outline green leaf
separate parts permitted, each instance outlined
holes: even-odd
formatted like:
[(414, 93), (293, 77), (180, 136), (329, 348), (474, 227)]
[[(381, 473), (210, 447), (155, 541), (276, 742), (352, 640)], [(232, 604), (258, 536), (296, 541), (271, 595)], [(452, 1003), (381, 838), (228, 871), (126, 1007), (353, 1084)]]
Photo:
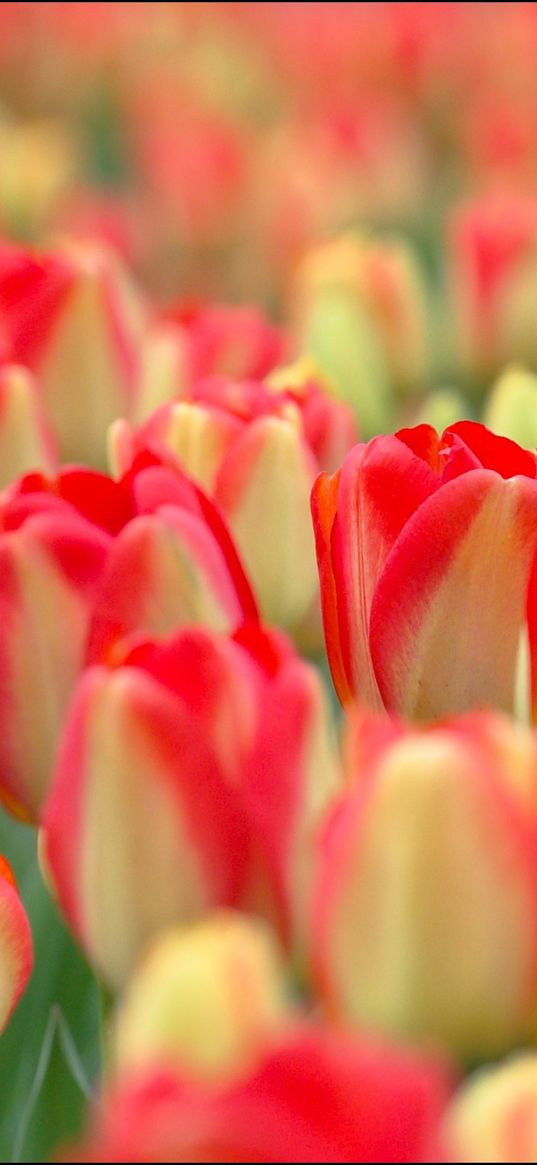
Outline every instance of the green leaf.
[[(0, 1078), (2, 1085), (2, 1103), (0, 1113), (0, 1160), (12, 1161), (22, 1125), (28, 1120), (19, 1159), (24, 1162), (47, 1160), (59, 1145), (76, 1137), (84, 1123), (86, 1101), (80, 1086), (86, 1080), (94, 1083), (99, 1073), (99, 1008), (98, 989), (94, 976), (63, 925), (43, 883), (36, 859), (36, 834), (33, 829), (20, 825), (0, 813), (0, 853), (4, 854), (14, 869), (22, 899), (31, 921), (35, 955), (34, 970), (26, 992), (0, 1041)], [(39, 1091), (34, 1085), (40, 1061), (44, 1077)], [(47, 1066), (42, 1050), (46, 1038), (50, 1044), (50, 1058)], [(34, 1105), (30, 1107), (33, 1087), (36, 1093)]]

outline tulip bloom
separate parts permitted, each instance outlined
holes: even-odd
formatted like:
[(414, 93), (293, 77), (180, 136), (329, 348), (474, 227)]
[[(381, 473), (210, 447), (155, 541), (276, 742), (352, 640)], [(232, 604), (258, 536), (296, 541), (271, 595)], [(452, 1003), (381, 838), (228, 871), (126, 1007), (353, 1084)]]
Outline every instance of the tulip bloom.
[(173, 454), (180, 465), (207, 491), (226, 519), (256, 591), (264, 619), (283, 627), (303, 642), (309, 638), (315, 647), (319, 621), (317, 576), (308, 500), (317, 469), (334, 467), (356, 439), (356, 430), (348, 407), (330, 399), (306, 373), (298, 380), (291, 368), (287, 386), (284, 372), (279, 375), (277, 388), (258, 381), (235, 382), (216, 377), (199, 383), (184, 397), (159, 410), (134, 434), (125, 423), (114, 427), (112, 445), (116, 468), (125, 471), (139, 447), (154, 449), (161, 456)]
[(534, 642), (533, 588), (530, 584), (537, 543), (537, 464), (535, 455), (473, 423), (463, 421), (447, 429), (441, 438), (428, 426), (417, 426), (354, 448), (335, 477), (320, 476), (315, 485), (312, 498), (327, 650), (334, 682), (342, 703), (357, 700), (414, 718), (427, 719), (489, 705), (511, 712), (515, 705), (515, 691), (520, 686), (519, 647), (530, 623), (530, 639)]
[(5, 337), (9, 359), (23, 364), (34, 372), (38, 381), (44, 409), (58, 443), (60, 459), (103, 467), (106, 459), (105, 437), (109, 424), (131, 408), (138, 375), (139, 351), (146, 312), (115, 257), (102, 248), (70, 244), (41, 255), (6, 246), (0, 249), (0, 333)]
[(325, 373), (331, 377), (340, 396), (353, 406), (362, 430), (369, 436), (386, 428), (394, 405), (394, 389), (405, 395), (414, 395), (423, 389), (427, 375), (428, 356), (427, 347), (428, 323), (424, 280), (411, 250), (401, 243), (390, 243), (348, 235), (313, 247), (302, 262), (294, 288), (295, 341), (316, 359)]
[(18, 893), (16, 883), (11, 869), (6, 859), (0, 856), (0, 1032), (3, 1031), (27, 984), (33, 966), (33, 955), (32, 940), (29, 922)]
[(537, 998), (537, 854), (536, 809), (537, 739), (533, 731), (492, 713), (483, 713), (424, 729), (407, 729), (389, 720), (357, 717), (352, 723), (346, 751), (351, 781), (347, 792), (328, 820), (320, 850), (318, 881), (312, 911), (314, 976), (330, 1012), (359, 1027), (446, 1046), (465, 1057), (492, 1056), (526, 1038), (531, 1030)]
[(515, 359), (527, 361), (533, 366), (537, 354), (532, 308), (537, 270), (537, 199), (515, 196), (504, 199), (492, 196), (458, 208), (453, 217), (451, 228), (452, 271), (452, 306), (456, 348), (464, 369), (473, 377), (483, 380), (499, 370), (506, 362)]
[(134, 629), (162, 636), (187, 621), (231, 629), (244, 620), (257, 618), (255, 603), (231, 539), (214, 506), (175, 468), (166, 468), (150, 457), (141, 459), (120, 483), (90, 470), (66, 469), (55, 480), (31, 473), (5, 492), (0, 503), (0, 613), (4, 630), (0, 644), (0, 672), (3, 694), (0, 703), (0, 797), (9, 809), (23, 817), (37, 819), (49, 782), (57, 742), (74, 684), (88, 655), (99, 660), (111, 652), (118, 637)]
[(114, 1073), (119, 1076), (152, 1068), (173, 1068), (199, 1079), (216, 1079), (244, 1073), (282, 1033), (293, 1014), (288, 997), (289, 987), (284, 974), (283, 960), (272, 932), (261, 920), (231, 911), (220, 911), (191, 927), (171, 928), (159, 934), (142, 959), (127, 987), (114, 1028)]
[(92, 962), (114, 987), (122, 985), (146, 942), (164, 925), (194, 921), (213, 907), (234, 906), (250, 908), (274, 918), (288, 943), (300, 942), (304, 905), (310, 885), (314, 832), (324, 808), (338, 788), (338, 771), (332, 757), (322, 690), (315, 670), (298, 659), (285, 641), (251, 624), (229, 639), (201, 630), (185, 630), (163, 643), (137, 642), (110, 656), (110, 666), (95, 666), (83, 673), (69, 712), (50, 796), (43, 814), (45, 864), (56, 887), (61, 908)]
[(444, 1069), (414, 1053), (370, 1042), (356, 1041), (328, 1031), (317, 1031), (304, 1027), (294, 1029), (243, 1079), (218, 1085), (198, 1084), (168, 1071), (126, 1081), (107, 1097), (95, 1115), (94, 1127), (85, 1143), (69, 1152), (69, 1161), (89, 1162), (198, 1161), (275, 1162), (422, 1162), (439, 1160), (439, 1123), (451, 1087)]
[(446, 1160), (458, 1162), (491, 1162), (500, 1163), (521, 1162), (534, 1163), (537, 1153), (537, 1055), (531, 1051), (512, 1056), (504, 1062), (472, 1075), (455, 1096), (446, 1116), (445, 1127)]

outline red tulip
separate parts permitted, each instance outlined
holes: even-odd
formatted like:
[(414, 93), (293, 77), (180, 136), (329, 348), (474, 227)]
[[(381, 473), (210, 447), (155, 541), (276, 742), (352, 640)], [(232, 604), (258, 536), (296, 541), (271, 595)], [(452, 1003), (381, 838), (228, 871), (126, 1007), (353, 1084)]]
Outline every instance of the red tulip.
[(343, 703), (356, 699), (422, 720), (490, 704), (509, 711), (514, 708), (520, 644), (527, 631), (529, 587), (537, 543), (537, 489), (535, 456), (506, 439), (494, 436), (480, 425), (462, 421), (446, 430), (440, 439), (429, 426), (420, 426), (355, 447), (334, 477), (320, 476), (315, 485), (312, 497), (327, 649), (335, 686)]
[(471, 1060), (495, 1055), (527, 1039), (531, 1032), (537, 997), (537, 734), (490, 711), (424, 728), (406, 728), (385, 718), (356, 718), (347, 741), (347, 790), (327, 821), (320, 849), (318, 880), (311, 913), (315, 982), (330, 1012), (341, 1021), (391, 1036), (440, 1044)]
[(244, 1079), (222, 1086), (196, 1085), (171, 1074), (157, 1074), (125, 1083), (105, 1099), (104, 1110), (98, 1110), (88, 1139), (68, 1157), (70, 1161), (150, 1162), (163, 1161), (256, 1162), (417, 1162), (440, 1160), (438, 1128), (449, 1090), (446, 1073), (436, 1064), (407, 1051), (367, 1042), (358, 1042), (327, 1032), (297, 1028)]
[(99, 971), (115, 986), (123, 983), (144, 944), (165, 924), (191, 921), (217, 906), (245, 906), (275, 918), (288, 942), (299, 945), (310, 881), (315, 828), (325, 807), (338, 788), (338, 772), (331, 754), (321, 688), (316, 671), (300, 661), (285, 642), (252, 624), (229, 639), (201, 630), (185, 630), (164, 643), (139, 642), (111, 660), (111, 667), (93, 666), (82, 675), (68, 716), (50, 796), (43, 815), (46, 862), (67, 919)]

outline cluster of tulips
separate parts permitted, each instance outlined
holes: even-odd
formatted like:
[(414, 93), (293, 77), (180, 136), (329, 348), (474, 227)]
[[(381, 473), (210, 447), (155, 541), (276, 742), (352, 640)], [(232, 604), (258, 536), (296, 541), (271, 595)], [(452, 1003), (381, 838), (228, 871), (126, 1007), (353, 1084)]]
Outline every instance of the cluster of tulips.
[[(13, 1033), (43, 969), (35, 922), (18, 869), (20, 836), (34, 838), (41, 888), (71, 934), (101, 1000), (101, 1072), (89, 1081), (85, 1128), (55, 1138), (54, 1157), (65, 1161), (504, 1162), (537, 1160), (537, 96), (535, 4), (23, 3), (0, 3), (0, 827), (0, 1044)], [(47, 1066), (40, 1055), (13, 1126), (17, 1160)]]
[[(37, 829), (41, 873), (67, 924), (110, 998), (104, 1072), (83, 1141), (59, 1152), (79, 1161), (236, 1160), (333, 1161), (532, 1160), (537, 1146), (537, 1052), (532, 1051), (537, 1000), (537, 736), (530, 724), (537, 699), (537, 458), (534, 452), (468, 418), (451, 424), (441, 434), (424, 422), (362, 442), (364, 391), (354, 396), (305, 349), (300, 331), (278, 329), (254, 309), (214, 307), (158, 312), (109, 250), (70, 242), (42, 251), (5, 244), (0, 251), (0, 615), (0, 796), (7, 812)], [(5, 1027), (33, 968), (31, 930), (7, 859), (0, 865), (0, 1017)], [(511, 370), (503, 381), (504, 412), (512, 424), (531, 412), (532, 375)], [(336, 717), (323, 664), (324, 646), (342, 712)]]

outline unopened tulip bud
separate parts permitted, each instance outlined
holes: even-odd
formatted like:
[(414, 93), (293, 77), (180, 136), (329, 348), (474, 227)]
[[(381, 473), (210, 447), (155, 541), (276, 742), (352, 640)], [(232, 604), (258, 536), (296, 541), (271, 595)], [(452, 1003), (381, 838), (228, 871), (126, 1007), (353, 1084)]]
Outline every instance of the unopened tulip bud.
[(25, 988), (31, 972), (33, 963), (33, 953), (32, 940), (29, 922), (19, 896), (14, 876), (6, 859), (0, 856), (0, 1033), (4, 1029)]
[(237, 382), (213, 377), (194, 386), (187, 396), (159, 409), (135, 432), (124, 421), (113, 426), (110, 435), (111, 460), (117, 472), (126, 472), (138, 450), (148, 447), (164, 458), (171, 456), (207, 491), (228, 524), (257, 595), (263, 617), (289, 631), (303, 647), (306, 635), (312, 651), (319, 650), (321, 635), (314, 543), (309, 512), (309, 494), (317, 469), (333, 462), (351, 446), (356, 437), (355, 425), (347, 407), (329, 397), (315, 381), (295, 382), (279, 390), (260, 381)]
[(243, 914), (221, 911), (191, 927), (167, 930), (151, 945), (127, 987), (114, 1030), (115, 1072), (121, 1075), (154, 1067), (174, 1067), (190, 1076), (211, 1079), (244, 1072), (280, 1033), (292, 1016), (287, 996), (283, 961), (274, 938), (265, 923)]
[(531, 1031), (537, 998), (537, 740), (534, 733), (494, 714), (482, 714), (424, 729), (407, 729), (387, 721), (356, 720), (346, 754), (352, 781), (326, 827), (312, 916), (317, 984), (332, 1014), (361, 1028), (448, 1047), (464, 1058), (493, 1056), (527, 1038)]
[(519, 646), (528, 633), (532, 657), (537, 649), (537, 618), (534, 614), (532, 571), (537, 547), (537, 463), (534, 454), (472, 422), (458, 422), (440, 436), (426, 425), (375, 439), (350, 451), (337, 475), (317, 479), (312, 495), (327, 651), (335, 686), (344, 704), (354, 699), (423, 721), (490, 705), (513, 712), (518, 684)]
[(165, 924), (194, 922), (209, 910), (222, 906), (250, 908), (274, 920), (288, 945), (301, 952), (305, 905), (309, 901), (315, 833), (324, 810), (339, 788), (339, 772), (331, 754), (320, 684), (314, 669), (300, 661), (284, 640), (251, 624), (229, 639), (201, 630), (188, 629), (159, 644), (139, 639), (110, 658), (110, 667), (94, 666), (82, 674), (64, 731), (53, 787), (44, 812), (44, 858), (66, 917), (99, 972), (115, 987), (123, 984), (145, 945)]
[(37, 376), (45, 412), (57, 439), (60, 459), (102, 467), (106, 459), (106, 431), (112, 421), (130, 411), (138, 379), (139, 348), (145, 314), (136, 289), (131, 286), (118, 260), (101, 246), (64, 244), (43, 255), (4, 247), (0, 255), (0, 330), (6, 335), (11, 359), (28, 366)]
[[(463, 394), (452, 388), (437, 389), (427, 394), (423, 399), (417, 412), (413, 417), (413, 424), (418, 425), (425, 424), (433, 427), (437, 432), (441, 432), (461, 419), (468, 415), (468, 406)], [(488, 427), (493, 428), (487, 421)]]
[(339, 395), (354, 407), (362, 431), (368, 436), (389, 427), (397, 393), (414, 394), (423, 389), (427, 373), (427, 341), (428, 327), (425, 289), (415, 259), (402, 243), (371, 240), (350, 235), (316, 246), (304, 259), (298, 272), (294, 292), (295, 337), (299, 347), (312, 354), (323, 370), (336, 384)]
[(516, 441), (525, 448), (537, 449), (537, 375), (521, 367), (511, 366), (498, 379), (492, 389), (486, 404), (484, 418), (487, 425), (492, 431)]
[(537, 355), (532, 305), (537, 291), (537, 200), (512, 197), (505, 199), (489, 197), (461, 207), (454, 213), (451, 230), (452, 266), (451, 278), (454, 343), (463, 369), (478, 389), (510, 360), (522, 360), (534, 366)]

